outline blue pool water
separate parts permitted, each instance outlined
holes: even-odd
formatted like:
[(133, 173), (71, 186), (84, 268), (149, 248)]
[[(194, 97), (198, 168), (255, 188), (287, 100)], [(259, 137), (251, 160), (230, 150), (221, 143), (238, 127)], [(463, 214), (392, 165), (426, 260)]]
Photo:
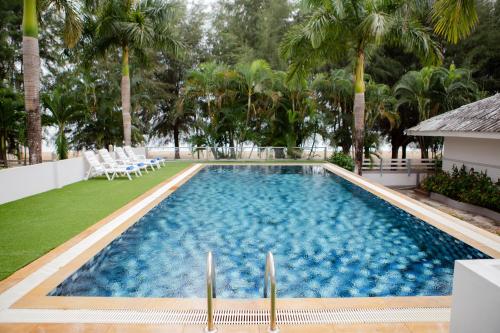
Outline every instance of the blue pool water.
[(265, 256), (267, 251), (272, 251), (275, 257), (278, 291), (278, 297), (336, 297), (422, 295), (449, 295), (451, 290), (454, 259), (488, 258), (486, 255), (384, 201), (351, 183), (317, 166), (211, 166), (205, 168), (147, 214), (55, 289), (50, 295), (154, 297), (205, 297), (206, 254), (210, 249), (215, 255), (218, 298), (253, 298), (262, 297)]

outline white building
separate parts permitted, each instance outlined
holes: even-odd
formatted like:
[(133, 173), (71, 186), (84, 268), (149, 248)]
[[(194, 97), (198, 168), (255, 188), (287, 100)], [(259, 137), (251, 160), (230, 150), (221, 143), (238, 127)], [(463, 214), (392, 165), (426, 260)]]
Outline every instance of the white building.
[(455, 164), (458, 168), (464, 165), (477, 171), (486, 171), (493, 181), (500, 179), (500, 94), (495, 95), (431, 118), (420, 123), (416, 126), (407, 130), (407, 135), (424, 136), (439, 136), (444, 137), (443, 162), (443, 170), (450, 171)]

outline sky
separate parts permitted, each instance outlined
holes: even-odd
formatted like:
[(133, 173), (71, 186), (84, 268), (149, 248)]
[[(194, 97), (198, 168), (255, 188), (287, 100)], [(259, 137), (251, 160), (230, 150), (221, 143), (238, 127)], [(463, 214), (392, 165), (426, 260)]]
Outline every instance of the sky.
[(203, 4), (206, 9), (210, 11), (211, 10), (211, 6), (217, 2), (219, 0), (189, 0), (188, 3), (188, 5), (193, 4)]

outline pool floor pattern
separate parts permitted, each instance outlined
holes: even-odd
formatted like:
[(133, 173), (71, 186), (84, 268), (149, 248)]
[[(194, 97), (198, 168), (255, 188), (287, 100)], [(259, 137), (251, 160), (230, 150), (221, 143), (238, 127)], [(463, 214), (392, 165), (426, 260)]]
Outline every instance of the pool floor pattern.
[(272, 251), (275, 257), (279, 297), (334, 297), (450, 295), (454, 260), (484, 258), (488, 256), (351, 183), (317, 166), (208, 166), (155, 207), (54, 290), (49, 295), (156, 297), (205, 297), (206, 252), (213, 251), (216, 263), (217, 295), (223, 298), (253, 298), (262, 297), (265, 256), (267, 251)]

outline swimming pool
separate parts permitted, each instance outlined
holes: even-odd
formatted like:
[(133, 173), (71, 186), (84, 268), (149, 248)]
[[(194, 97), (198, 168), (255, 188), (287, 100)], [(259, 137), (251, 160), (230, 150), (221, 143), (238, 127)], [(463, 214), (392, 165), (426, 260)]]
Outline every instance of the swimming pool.
[(450, 295), (454, 260), (484, 258), (488, 256), (319, 166), (207, 166), (196, 175), (159, 204), (51, 292), (51, 296), (201, 297), (205, 296), (205, 266), (206, 254), (210, 249), (215, 254), (218, 298), (253, 298), (262, 297), (264, 263), (266, 251), (272, 251), (275, 257), (279, 297), (335, 297), (382, 296)]

